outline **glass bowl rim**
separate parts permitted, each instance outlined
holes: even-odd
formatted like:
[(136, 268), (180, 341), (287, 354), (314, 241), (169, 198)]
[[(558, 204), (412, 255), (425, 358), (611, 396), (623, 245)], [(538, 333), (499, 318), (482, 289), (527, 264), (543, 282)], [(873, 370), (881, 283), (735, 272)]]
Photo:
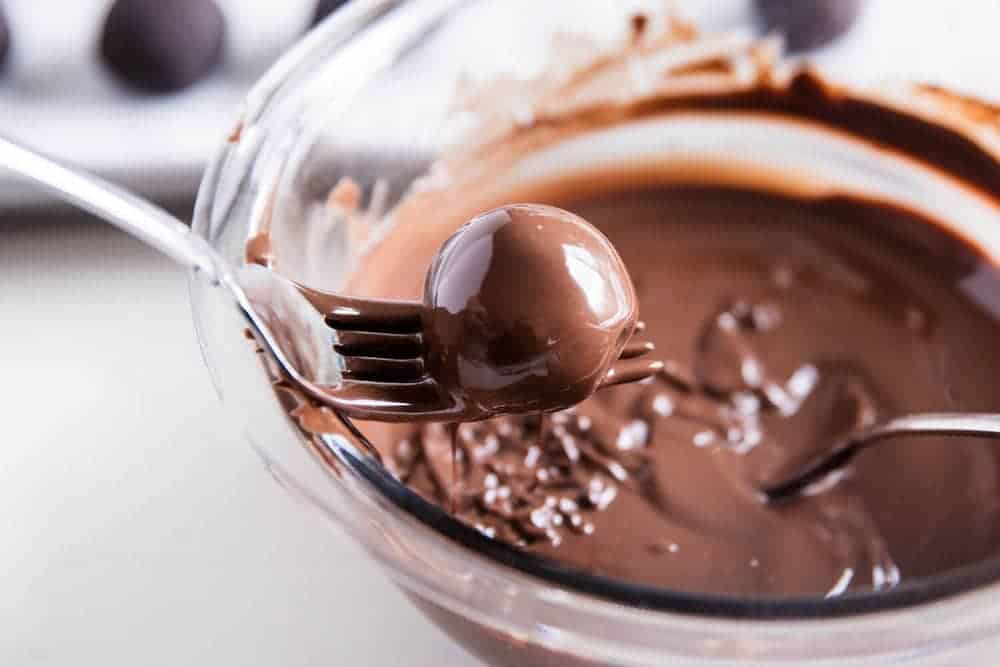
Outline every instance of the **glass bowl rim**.
[[(815, 620), (857, 616), (913, 608), (975, 592), (1000, 583), (1000, 556), (903, 583), (889, 591), (854, 591), (831, 599), (819, 596), (743, 597), (680, 591), (593, 574), (494, 540), (456, 519), (397, 480), (380, 463), (363, 454), (343, 436), (333, 436), (332, 453), (365, 485), (436, 537), (465, 548), (492, 567), (515, 570), (545, 585), (552, 585), (602, 601), (642, 610), (714, 619), (741, 620)], [(351, 28), (369, 19), (373, 20), (412, 0), (354, 0), (331, 15), (277, 60), (246, 95), (236, 133), (268, 115), (272, 101), (319, 61), (318, 56), (329, 47), (329, 41), (345, 42), (355, 35)], [(209, 237), (210, 221), (220, 184), (235, 143), (225, 139), (208, 164), (197, 195), (192, 230)], [(364, 439), (364, 435), (345, 416), (337, 415), (353, 437)], [(450, 5), (458, 5), (462, 0), (445, 0)], [(251, 164), (243, 164), (244, 173), (249, 171)]]

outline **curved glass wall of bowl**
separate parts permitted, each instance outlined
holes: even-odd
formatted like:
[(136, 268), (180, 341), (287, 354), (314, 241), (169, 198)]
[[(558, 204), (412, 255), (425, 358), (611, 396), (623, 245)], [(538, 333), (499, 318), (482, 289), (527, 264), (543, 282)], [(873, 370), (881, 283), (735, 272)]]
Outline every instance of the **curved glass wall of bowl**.
[[(894, 664), (909, 661), (915, 664), (975, 664), (985, 641), (996, 651), (999, 565), (990, 562), (933, 580), (905, 584), (889, 595), (853, 595), (837, 600), (745, 600), (685, 595), (623, 584), (547, 566), (461, 526), (388, 477), (349, 434), (328, 436), (319, 443), (304, 441), (279, 405), (257, 356), (244, 337), (241, 316), (206, 285), (192, 281), (192, 297), (200, 339), (223, 401), (281, 482), (343, 526), (371, 552), (407, 592), (502, 636), (607, 665), (714, 664)], [(441, 151), (475, 131), (481, 119), (475, 113), (449, 113), (457, 90), (469, 80), (494, 82), (501, 73), (547, 58), (554, 35), (570, 27), (607, 35), (600, 27), (627, 25), (631, 3), (600, 3), (606, 15), (586, 19), (563, 3), (414, 1), (399, 3), (357, 1), (355, 11), (335, 17), (277, 67), (251, 100), (240, 140), (225, 147), (203, 184), (195, 227), (234, 260), (242, 254), (245, 238), (262, 225), (272, 225), (278, 253), (287, 257), (290, 270), (306, 253), (280, 233), (282, 226), (321, 223), (310, 249), (322, 248), (323, 264), (301, 268), (335, 289), (350, 270), (357, 248), (335, 224), (322, 225), (327, 189), (345, 176), (358, 182), (373, 220), (389, 208)], [(776, 118), (718, 117), (711, 121), (679, 114), (580, 137), (523, 160), (506, 178), (520, 179), (563, 170), (587, 160), (615, 160), (638, 151), (667, 162), (727, 158), (737, 154), (753, 166), (796, 171), (803, 186), (882, 194), (934, 215), (946, 206), (963, 233), (1000, 261), (1000, 213), (970, 191), (908, 161), (872, 151), (841, 136), (802, 125), (789, 134)], [(391, 57), (351, 47), (382, 48), (391, 42)], [(496, 98), (518, 105), (495, 88)]]

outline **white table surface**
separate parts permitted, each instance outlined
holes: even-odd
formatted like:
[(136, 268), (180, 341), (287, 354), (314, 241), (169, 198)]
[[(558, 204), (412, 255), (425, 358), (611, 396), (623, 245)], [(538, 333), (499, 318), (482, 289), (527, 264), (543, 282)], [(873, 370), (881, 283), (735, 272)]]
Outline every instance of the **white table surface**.
[(0, 665), (7, 667), (63, 666), (138, 667), (294, 667), (374, 665), (445, 667), (475, 663), (409, 606), (359, 549), (317, 514), (287, 496), (241, 438), (228, 428), (202, 363), (194, 335), (183, 272), (123, 234), (97, 223), (55, 219), (5, 225), (0, 236), (0, 410), (4, 431), (0, 448)]
[[(125, 666), (308, 667), (319, 665), (395, 665), (443, 667), (476, 663), (419, 616), (357, 548), (319, 517), (295, 503), (273, 482), (245, 443), (226, 424), (201, 363), (191, 323), (183, 272), (118, 232), (93, 223), (47, 216), (22, 222), (5, 216), (0, 229), (0, 413), (3, 423), (0, 474), (0, 667)], [(952, 3), (872, 0), (863, 20), (842, 43), (821, 57), (830, 68), (869, 79), (909, 75), (946, 82), (1000, 101), (1000, 85), (995, 75), (1000, 47), (992, 36), (1000, 16), (998, 0), (963, 0), (959, 14)], [(928, 24), (962, 40), (961, 49), (926, 41)], [(64, 395), (56, 402), (44, 389), (56, 388)]]

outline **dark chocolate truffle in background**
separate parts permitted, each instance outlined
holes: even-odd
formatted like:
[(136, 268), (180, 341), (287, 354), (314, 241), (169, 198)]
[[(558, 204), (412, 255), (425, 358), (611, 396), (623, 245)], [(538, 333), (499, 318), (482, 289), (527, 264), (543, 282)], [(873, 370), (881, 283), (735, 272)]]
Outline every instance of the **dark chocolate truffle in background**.
[(315, 12), (313, 18), (312, 25), (316, 25), (336, 10), (346, 4), (348, 0), (318, 0)]
[(795, 52), (813, 49), (829, 44), (849, 29), (856, 20), (862, 5), (862, 0), (756, 0), (757, 10), (766, 30), (780, 33), (784, 35), (788, 52)]
[(122, 80), (137, 88), (155, 92), (170, 92), (182, 89), (194, 83), (207, 74), (220, 61), (225, 31), (224, 16), (214, 0), (117, 0), (108, 14), (100, 44), (101, 54), (110, 70)]
[(10, 45), (10, 34), (8, 22), (2, 5), (0, 5), (0, 69), (6, 61)]

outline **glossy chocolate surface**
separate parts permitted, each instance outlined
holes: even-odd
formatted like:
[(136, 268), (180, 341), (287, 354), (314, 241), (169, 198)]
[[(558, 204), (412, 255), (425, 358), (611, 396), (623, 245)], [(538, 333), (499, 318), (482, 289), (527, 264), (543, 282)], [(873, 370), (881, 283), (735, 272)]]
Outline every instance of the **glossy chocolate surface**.
[[(930, 220), (903, 209), (847, 197), (811, 199), (723, 187), (655, 186), (595, 189), (591, 180), (582, 191), (565, 182), (550, 190), (511, 193), (565, 207), (593, 221), (612, 241), (632, 275), (649, 336), (668, 363), (666, 371), (650, 383), (610, 388), (544, 422), (534, 415), (494, 419), (458, 428), (458, 456), (453, 461), (451, 433), (445, 427), (365, 424), (362, 428), (400, 479), (487, 534), (594, 573), (681, 590), (745, 595), (834, 594), (859, 589), (889, 590), (906, 577), (925, 576), (995, 555), (1000, 545), (1000, 452), (994, 443), (972, 439), (887, 443), (858, 457), (845, 478), (823, 492), (777, 508), (763, 504), (757, 490), (844, 433), (889, 414), (936, 409), (998, 410), (1000, 403), (994, 380), (1000, 368), (995, 294), (1000, 294), (1000, 275), (973, 250)], [(416, 262), (406, 231), (387, 236), (354, 279), (365, 293), (413, 292), (432, 256)], [(408, 263), (390, 262), (404, 246), (411, 249)]]
[(578, 217), (554, 207), (512, 204), (480, 215), (444, 244), (427, 272), (424, 296), (429, 373), (451, 392), (456, 403), (466, 405), (465, 412), (482, 415), (547, 411), (573, 406), (595, 392), (631, 335), (637, 320), (637, 299), (625, 267), (612, 245), (602, 234)]

